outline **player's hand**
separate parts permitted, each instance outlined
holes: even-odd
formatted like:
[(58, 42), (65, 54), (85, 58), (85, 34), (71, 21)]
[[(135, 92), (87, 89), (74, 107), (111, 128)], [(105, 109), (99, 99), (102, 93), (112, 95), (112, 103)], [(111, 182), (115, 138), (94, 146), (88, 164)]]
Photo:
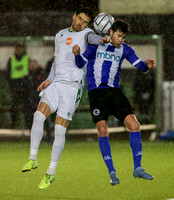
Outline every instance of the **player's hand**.
[(44, 81), (38, 86), (37, 91), (41, 91), (47, 87), (51, 82), (52, 81), (46, 80)]
[(73, 51), (74, 55), (79, 55), (80, 53), (80, 47), (78, 45), (74, 45), (72, 48), (72, 53)]
[(111, 41), (111, 37), (110, 36), (106, 36), (104, 37), (99, 41), (103, 44), (104, 43), (110, 43)]
[(146, 63), (148, 67), (148, 68), (153, 69), (155, 68), (155, 63), (153, 59), (148, 59), (146, 62)]

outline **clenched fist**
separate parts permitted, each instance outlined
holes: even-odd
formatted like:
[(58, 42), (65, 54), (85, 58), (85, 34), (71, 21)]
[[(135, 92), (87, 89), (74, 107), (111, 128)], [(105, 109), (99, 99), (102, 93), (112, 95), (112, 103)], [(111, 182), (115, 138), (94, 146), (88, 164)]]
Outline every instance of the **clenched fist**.
[(72, 53), (73, 51), (74, 55), (79, 55), (80, 53), (80, 47), (78, 45), (74, 45), (72, 48)]

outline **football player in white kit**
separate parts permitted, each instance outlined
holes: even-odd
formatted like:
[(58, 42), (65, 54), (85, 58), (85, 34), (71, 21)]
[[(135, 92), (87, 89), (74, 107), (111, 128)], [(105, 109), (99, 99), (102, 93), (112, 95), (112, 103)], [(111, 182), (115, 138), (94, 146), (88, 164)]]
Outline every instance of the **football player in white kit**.
[(37, 154), (40, 143), (43, 136), (43, 132), (44, 122), (47, 117), (52, 113), (56, 112), (56, 116), (55, 129), (54, 134), (55, 136), (53, 144), (50, 164), (46, 173), (39, 186), (40, 189), (44, 189), (48, 188), (50, 184), (55, 180), (55, 173), (59, 158), (61, 154), (64, 147), (65, 141), (65, 134), (70, 120), (71, 121), (80, 100), (84, 83), (84, 79), (85, 73), (84, 68), (80, 69), (76, 66), (75, 61), (75, 57), (72, 51), (72, 47), (76, 44), (78, 44), (84, 53), (88, 43), (93, 44), (99, 44), (102, 42), (107, 42), (107, 37), (103, 38), (100, 36), (95, 35), (92, 29), (88, 28), (89, 23), (92, 19), (92, 15), (91, 11), (85, 8), (81, 8), (73, 16), (71, 27), (62, 30), (57, 33), (55, 39), (55, 52), (54, 54), (55, 58), (53, 63), (51, 69), (50, 73), (47, 79), (41, 83), (38, 87), (38, 91), (41, 91), (40, 95), (41, 97), (37, 110), (34, 114), (32, 127), (31, 129), (30, 148), (30, 152), (29, 159), (22, 169), (22, 173), (38, 167), (37, 158)]

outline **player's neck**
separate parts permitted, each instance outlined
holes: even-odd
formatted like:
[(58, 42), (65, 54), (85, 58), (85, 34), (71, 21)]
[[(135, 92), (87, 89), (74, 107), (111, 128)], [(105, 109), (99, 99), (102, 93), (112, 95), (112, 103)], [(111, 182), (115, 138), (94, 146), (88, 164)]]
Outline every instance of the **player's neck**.
[(75, 30), (71, 27), (69, 27), (68, 30), (70, 32), (74, 32)]

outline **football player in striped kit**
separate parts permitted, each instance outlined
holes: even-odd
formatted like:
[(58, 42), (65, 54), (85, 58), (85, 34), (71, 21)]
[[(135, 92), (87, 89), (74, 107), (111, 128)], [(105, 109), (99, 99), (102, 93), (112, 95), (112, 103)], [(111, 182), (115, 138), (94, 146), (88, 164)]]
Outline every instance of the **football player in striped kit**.
[(93, 121), (96, 125), (98, 132), (98, 139), (100, 150), (110, 175), (110, 183), (113, 185), (119, 184), (119, 180), (116, 173), (113, 163), (110, 144), (109, 141), (109, 137), (107, 120), (110, 115), (113, 115), (122, 122), (130, 132), (130, 145), (132, 149), (134, 163), (134, 167), (133, 176), (136, 178), (141, 178), (150, 180), (154, 179), (150, 174), (146, 173), (144, 169), (141, 167), (142, 151), (141, 135), (140, 130), (140, 125), (136, 117), (128, 100), (121, 90), (119, 85), (121, 68), (123, 60), (126, 59), (133, 65), (141, 71), (146, 72), (150, 69), (154, 69), (154, 60), (149, 59), (145, 62), (138, 58), (134, 51), (128, 44), (124, 43), (125, 38), (129, 32), (129, 24), (122, 20), (116, 20), (112, 26), (110, 32), (110, 43), (106, 43), (101, 45), (88, 45), (87, 49), (84, 53), (80, 53), (80, 47), (77, 45), (74, 46), (72, 50), (75, 55), (76, 64), (80, 69), (83, 68), (86, 63), (88, 91), (91, 113)]
[(65, 135), (68, 125), (71, 120), (78, 105), (80, 100), (84, 83), (85, 69), (79, 69), (76, 65), (74, 56), (72, 52), (72, 47), (76, 44), (78, 44), (83, 52), (86, 48), (88, 43), (91, 44), (99, 44), (102, 42), (107, 42), (107, 38), (105, 37), (95, 35), (92, 29), (88, 28), (88, 26), (92, 19), (93, 18), (92, 13), (89, 9), (83, 8), (77, 11), (73, 16), (71, 27), (62, 30), (57, 33), (55, 39), (55, 51), (54, 56), (55, 58), (50, 71), (49, 77), (38, 86), (38, 91), (41, 91), (40, 95), (41, 99), (36, 112), (34, 113), (33, 122), (31, 130), (30, 147), (30, 152), (29, 159), (22, 169), (22, 172), (26, 172), (38, 167), (37, 158), (37, 154), (40, 143), (43, 136), (43, 128), (45, 119), (52, 113), (56, 112), (56, 117), (55, 130), (54, 134), (55, 136), (53, 144), (50, 164), (46, 173), (39, 186), (40, 189), (44, 189), (48, 188), (50, 184), (55, 180), (55, 173), (60, 156), (64, 147), (65, 141)]

